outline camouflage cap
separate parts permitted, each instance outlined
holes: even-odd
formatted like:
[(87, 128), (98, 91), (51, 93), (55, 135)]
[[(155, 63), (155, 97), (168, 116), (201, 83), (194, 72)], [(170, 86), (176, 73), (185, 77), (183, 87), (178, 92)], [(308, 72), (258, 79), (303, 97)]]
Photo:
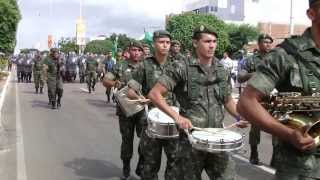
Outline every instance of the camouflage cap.
[(136, 47), (142, 50), (143, 50), (143, 48), (142, 44), (138, 41), (133, 40), (133, 41), (130, 42), (128, 47)]
[(309, 0), (309, 7), (310, 7), (315, 4), (315, 3), (320, 2), (320, 0)]
[(212, 34), (216, 36), (218, 39), (218, 36), (215, 30), (214, 29), (214, 28), (208, 26), (202, 25), (197, 26), (195, 29), (194, 27), (193, 34), (192, 40), (193, 39), (199, 34), (202, 33)]
[(265, 39), (269, 39), (272, 43), (273, 42), (273, 38), (268, 34), (260, 34), (258, 37), (258, 41), (259, 43)]
[(172, 46), (176, 45), (176, 44), (180, 46), (182, 44), (177, 40), (172, 40), (171, 43)]
[(154, 32), (153, 35), (153, 40), (158, 38), (165, 37), (170, 37), (168, 38), (172, 39), (172, 37), (170, 33), (168, 31), (164, 30), (158, 30)]

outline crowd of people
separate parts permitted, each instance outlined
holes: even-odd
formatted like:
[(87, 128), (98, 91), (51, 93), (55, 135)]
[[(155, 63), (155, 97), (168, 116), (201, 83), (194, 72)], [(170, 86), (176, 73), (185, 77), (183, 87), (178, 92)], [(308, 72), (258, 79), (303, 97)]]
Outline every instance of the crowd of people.
[[(170, 33), (164, 30), (155, 31), (153, 35), (153, 52), (139, 41), (131, 41), (126, 52), (120, 52), (117, 60), (112, 59), (110, 52), (105, 56), (99, 56), (102, 60), (91, 54), (77, 58), (73, 63), (77, 64), (81, 83), (86, 79), (89, 94), (95, 90), (95, 84), (100, 78), (106, 90), (109, 103), (111, 98), (111, 88), (125, 93), (126, 99), (114, 98), (117, 104), (116, 113), (119, 119), (119, 126), (122, 139), (120, 157), (122, 161), (122, 180), (130, 179), (131, 174), (131, 160), (134, 152), (133, 145), (135, 132), (140, 139), (138, 151), (139, 159), (134, 172), (144, 180), (158, 180), (158, 172), (160, 168), (163, 149), (167, 158), (164, 180), (200, 180), (204, 170), (211, 180), (231, 180), (236, 179), (235, 163), (231, 155), (223, 150), (212, 152), (206, 148), (200, 149), (195, 148), (190, 139), (190, 135), (196, 128), (207, 132), (206, 128), (224, 129), (225, 110), (235, 119), (235, 127), (244, 128), (251, 124), (249, 143), (251, 148), (250, 162), (255, 165), (259, 165), (258, 145), (260, 141), (260, 129), (273, 135), (273, 152), (271, 165), (276, 169), (275, 180), (303, 180), (320, 179), (320, 162), (319, 149), (312, 137), (298, 129), (291, 128), (281, 123), (262, 105), (262, 101), (270, 96), (275, 89), (280, 93), (299, 92), (304, 96), (310, 96), (320, 92), (319, 58), (320, 54), (320, 0), (310, 0), (307, 15), (313, 24), (302, 35), (289, 38), (280, 44), (273, 48), (273, 38), (267, 34), (262, 34), (257, 38), (258, 50), (251, 56), (234, 61), (228, 52), (224, 53), (223, 59), (219, 60), (214, 56), (219, 38), (217, 33), (212, 27), (201, 25), (194, 27), (193, 35), (191, 39), (194, 54), (187, 50), (185, 55), (180, 52), (181, 46), (180, 42), (173, 39)], [(63, 92), (62, 84), (67, 70), (72, 75), (68, 69), (68, 61), (64, 61), (59, 55), (58, 49), (51, 49), (49, 55), (43, 59), (38, 52), (31, 63), (29, 55), (22, 55), (16, 60), (18, 77), (18, 82), (30, 82), (31, 77), (30, 72), (34, 74), (35, 89), (36, 93), (43, 93), (43, 81), (47, 80), (49, 101), (52, 108), (61, 107), (61, 100)], [(169, 116), (178, 127), (178, 135), (174, 137), (158, 137), (150, 131), (150, 122), (148, 110), (156, 108)], [(129, 116), (120, 100), (134, 101), (136, 105), (144, 106)], [(237, 104), (232, 96), (234, 85), (237, 81), (241, 83), (247, 83)], [(319, 113), (313, 112), (299, 112), (300, 115), (317, 118)], [(32, 68), (19, 68), (20, 62), (27, 66), (29, 62)], [(213, 137), (218, 134), (210, 132)], [(70, 54), (71, 60), (74, 54)], [(178, 111), (172, 107), (178, 107)]]

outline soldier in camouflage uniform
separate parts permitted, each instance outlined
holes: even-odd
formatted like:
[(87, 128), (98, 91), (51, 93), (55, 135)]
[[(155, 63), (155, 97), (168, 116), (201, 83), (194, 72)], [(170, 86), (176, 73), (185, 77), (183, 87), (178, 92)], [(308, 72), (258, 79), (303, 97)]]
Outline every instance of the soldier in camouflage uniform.
[(40, 92), (42, 95), (43, 91), (44, 82), (43, 75), (43, 61), (40, 52), (37, 52), (33, 61), (33, 68), (32, 68), (34, 80), (36, 94), (38, 94), (40, 87)]
[(96, 59), (93, 55), (91, 55), (87, 58), (86, 65), (86, 77), (88, 89), (89, 93), (91, 93), (91, 91), (95, 91), (95, 86), (97, 79), (97, 74), (96, 72), (99, 64), (98, 63)]
[[(133, 150), (134, 132), (136, 129), (136, 135), (140, 138), (142, 130), (142, 121), (144, 117), (144, 111), (139, 112), (133, 116), (127, 117), (125, 115), (117, 104), (117, 110), (116, 114), (117, 114), (119, 118), (119, 122), (120, 132), (122, 137), (121, 150), (121, 159), (123, 163), (123, 175), (122, 179), (125, 180), (130, 177), (130, 162), (133, 154)], [(103, 83), (106, 88), (116, 87), (116, 88), (120, 89), (124, 87), (132, 77), (132, 73), (136, 71), (139, 63), (142, 59), (143, 51), (142, 45), (138, 42), (132, 41), (129, 45), (130, 58), (125, 61), (121, 61), (114, 65), (111, 71), (107, 72), (104, 78)], [(139, 155), (139, 162), (136, 169), (138, 176), (141, 170), (142, 166), (141, 161), (142, 163), (142, 157), (141, 153), (140, 148), (138, 149)]]
[[(213, 55), (217, 45), (217, 35), (213, 29), (202, 25), (194, 29), (193, 38), (193, 46), (195, 47), (197, 58), (194, 58), (189, 61), (177, 61), (173, 64), (172, 68), (167, 70), (165, 74), (159, 78), (158, 82), (150, 92), (148, 96), (157, 107), (165, 112), (176, 121), (180, 128), (187, 129), (191, 128), (193, 125), (202, 128), (223, 128), (222, 122), (224, 118), (223, 106), (227, 109), (229, 113), (235, 117), (239, 116), (236, 110), (236, 105), (231, 96), (230, 82), (228, 82), (228, 75), (224, 68)], [(201, 180), (202, 171), (205, 170), (211, 180), (221, 179), (226, 180), (231, 180), (235, 179), (235, 164), (230, 155), (224, 152), (218, 153), (209, 153), (205, 151), (200, 151), (193, 149), (188, 139), (186, 134), (181, 132), (179, 142), (175, 179), (180, 180), (188, 179), (193, 180)], [(180, 115), (169, 107), (165, 101), (161, 100), (161, 96), (169, 91), (173, 91), (180, 105)]]
[(45, 76), (47, 80), (48, 96), (50, 105), (51, 104), (52, 109), (60, 108), (61, 106), (61, 100), (63, 93), (63, 83), (62, 76), (64, 72), (64, 65), (63, 61), (59, 57), (59, 53), (58, 49), (54, 48), (53, 47), (50, 51), (50, 56), (45, 59), (44, 62), (44, 68)]
[[(287, 39), (276, 48), (270, 51), (264, 58), (263, 64), (259, 65), (255, 75), (249, 81), (240, 99), (238, 106), (238, 110), (244, 117), (263, 130), (277, 137), (277, 141), (274, 145), (273, 150), (272, 165), (276, 170), (276, 180), (313, 180), (320, 179), (320, 151), (319, 147), (315, 147), (315, 142), (313, 138), (303, 133), (299, 130), (290, 128), (284, 125), (270, 115), (262, 106), (259, 101), (270, 94), (275, 87), (280, 92), (299, 92), (303, 95), (311, 95), (320, 91), (320, 75), (319, 71), (320, 63), (320, 38), (319, 34), (320, 30), (320, 0), (309, 0), (309, 7), (307, 14), (313, 25), (305, 31), (301, 36), (295, 36)], [(312, 118), (319, 119), (320, 115), (318, 111), (310, 114)]]
[(25, 82), (30, 83), (31, 83), (32, 73), (32, 58), (31, 54), (28, 54), (26, 59), (24, 59), (23, 68), (24, 66), (24, 78)]
[(79, 59), (78, 57), (78, 62), (77, 62), (79, 70), (79, 77), (80, 83), (84, 83), (85, 77), (85, 64), (87, 56), (88, 55), (85, 55), (81, 56)]
[(172, 40), (171, 45), (169, 59), (170, 57), (170, 60), (176, 61), (177, 59), (177, 61), (185, 59), (185, 57), (180, 53), (181, 47), (181, 43), (177, 40)]
[[(247, 58), (241, 68), (242, 68), (238, 75), (238, 82), (243, 83), (253, 76), (256, 70), (258, 65), (262, 62), (263, 57), (271, 50), (273, 41), (272, 37), (267, 34), (260, 34), (258, 38), (258, 51), (253, 55)], [(249, 142), (251, 150), (250, 157), (250, 163), (255, 164), (259, 164), (258, 151), (258, 145), (260, 142), (260, 129), (252, 124), (249, 135)]]
[(23, 82), (24, 72), (23, 67), (23, 63), (25, 56), (25, 54), (20, 54), (16, 62), (17, 72), (18, 83)]
[[(155, 51), (155, 55), (146, 59), (141, 63), (137, 70), (137, 74), (134, 74), (134, 80), (130, 80), (128, 84), (131, 89), (129, 89), (128, 94), (129, 97), (135, 99), (141, 98), (138, 94), (140, 87), (143, 96), (146, 96), (151, 89), (155, 84), (160, 76), (171, 66), (172, 62), (168, 58), (169, 53), (171, 36), (169, 32), (163, 30), (159, 30), (154, 32), (153, 41)], [(163, 139), (155, 138), (150, 136), (146, 133), (147, 125), (147, 121), (144, 121), (142, 136), (140, 142), (141, 151), (142, 151), (144, 159), (143, 168), (141, 176), (142, 180), (158, 180), (158, 173), (161, 164), (162, 148), (166, 154), (167, 158), (167, 164), (165, 174), (165, 179), (170, 180), (175, 178), (175, 174), (173, 172), (175, 165), (176, 153), (178, 138), (167, 139)], [(166, 97), (169, 104), (176, 106), (174, 97), (172, 93), (168, 93)]]

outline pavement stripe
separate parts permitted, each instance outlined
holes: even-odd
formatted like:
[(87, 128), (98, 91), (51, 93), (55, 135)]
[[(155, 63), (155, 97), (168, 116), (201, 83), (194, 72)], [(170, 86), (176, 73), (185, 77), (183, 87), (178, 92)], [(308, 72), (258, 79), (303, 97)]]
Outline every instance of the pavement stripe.
[(18, 92), (18, 88), (17, 83), (15, 83), (16, 95), (16, 124), (17, 138), (19, 138), (19, 140), (17, 142), (17, 180), (27, 180), (26, 168), (25, 157), (24, 143), (23, 136), (23, 132), (21, 120), (20, 101)]
[[(251, 165), (254, 166), (259, 169), (260, 169), (270, 174), (275, 175), (275, 171), (274, 169), (264, 165)], [(249, 160), (246, 158), (242, 156), (235, 154), (233, 154), (233, 157), (237, 158), (237, 159), (250, 164)]]

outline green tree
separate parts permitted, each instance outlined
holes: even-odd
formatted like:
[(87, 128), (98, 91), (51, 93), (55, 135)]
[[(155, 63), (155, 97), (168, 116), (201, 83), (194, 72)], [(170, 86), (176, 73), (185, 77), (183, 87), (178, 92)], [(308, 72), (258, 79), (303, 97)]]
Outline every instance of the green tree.
[(218, 46), (216, 52), (217, 56), (221, 56), (230, 43), (228, 38), (228, 34), (226, 32), (226, 24), (215, 16), (213, 15), (202, 14), (186, 13), (187, 14), (176, 15), (172, 16), (169, 20), (166, 29), (172, 34), (173, 38), (180, 41), (184, 50), (190, 50), (193, 48), (192, 45), (192, 41), (191, 41), (193, 30), (196, 26), (202, 25), (209, 26), (215, 29), (217, 34), (218, 34)]
[(96, 40), (92, 41), (87, 44), (85, 49), (85, 53), (89, 52), (99, 54), (106, 54), (107, 52), (112, 50), (112, 45), (113, 47), (112, 41), (110, 39), (106, 39), (104, 40)]
[(16, 0), (0, 0), (0, 52), (8, 53), (12, 53), (14, 49), (16, 42), (16, 34), (18, 22), (20, 21), (21, 17), (19, 9)]
[(72, 52), (72, 51), (77, 53), (79, 49), (79, 48), (78, 44), (77, 46), (75, 40), (70, 40), (62, 38), (58, 41), (58, 44), (60, 48), (61, 51), (65, 53)]
[(125, 34), (119, 34), (113, 33), (110, 37), (109, 39), (113, 42), (117, 41), (116, 40), (116, 36), (118, 38), (117, 43), (117, 48), (125, 49), (129, 45), (130, 41), (134, 40), (134, 39), (129, 37)]
[(227, 31), (229, 36), (230, 44), (228, 48), (228, 51), (231, 53), (237, 52), (238, 50), (243, 49), (243, 46), (247, 44), (251, 41), (256, 40), (257, 37), (259, 33), (259, 31), (256, 27), (246, 24), (239, 25), (233, 24), (228, 24), (227, 27)]

